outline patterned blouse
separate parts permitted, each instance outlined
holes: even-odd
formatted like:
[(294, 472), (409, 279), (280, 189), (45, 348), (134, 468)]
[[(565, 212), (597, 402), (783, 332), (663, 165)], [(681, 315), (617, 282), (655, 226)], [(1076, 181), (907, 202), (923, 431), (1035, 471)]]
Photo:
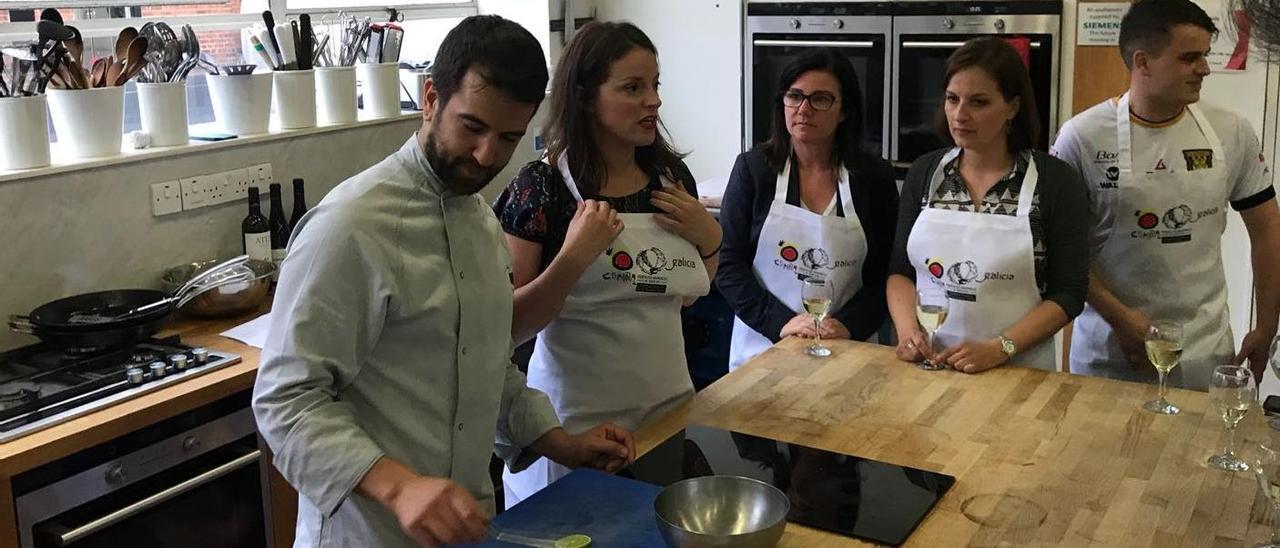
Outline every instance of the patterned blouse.
[[(504, 231), (509, 234), (542, 245), (541, 267), (545, 269), (560, 251), (577, 206), (577, 201), (567, 187), (558, 170), (544, 161), (538, 160), (524, 165), (509, 185), (495, 201), (492, 207)], [(582, 196), (586, 199), (604, 200), (619, 213), (657, 213), (661, 211), (650, 203), (651, 192), (662, 188), (661, 180), (654, 175), (647, 187), (635, 193), (623, 197)], [(679, 180), (692, 195), (697, 196), (697, 190), (692, 175), (682, 162)]]

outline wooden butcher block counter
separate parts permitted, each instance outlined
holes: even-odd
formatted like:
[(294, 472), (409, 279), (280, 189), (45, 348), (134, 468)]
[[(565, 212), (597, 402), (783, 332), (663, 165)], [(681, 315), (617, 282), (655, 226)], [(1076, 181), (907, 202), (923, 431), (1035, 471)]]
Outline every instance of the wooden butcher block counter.
[[(958, 481), (910, 537), (909, 546), (1026, 546), (1031, 545), (1250, 546), (1269, 535), (1271, 518), (1252, 473), (1229, 473), (1206, 467), (1205, 459), (1226, 441), (1224, 425), (1205, 393), (1172, 389), (1168, 399), (1183, 409), (1177, 416), (1158, 416), (1142, 410), (1141, 403), (1155, 398), (1156, 386), (1004, 366), (975, 376), (951, 371), (925, 371), (895, 359), (892, 348), (848, 341), (827, 342), (834, 354), (822, 360), (802, 353), (806, 341), (789, 338), (701, 392), (692, 401), (636, 433), (643, 452), (689, 424), (701, 424), (954, 475)], [(851, 539), (789, 523), (780, 546), (807, 548), (859, 544)], [(1240, 425), (1237, 440), (1269, 438), (1272, 434), (1256, 406)]]

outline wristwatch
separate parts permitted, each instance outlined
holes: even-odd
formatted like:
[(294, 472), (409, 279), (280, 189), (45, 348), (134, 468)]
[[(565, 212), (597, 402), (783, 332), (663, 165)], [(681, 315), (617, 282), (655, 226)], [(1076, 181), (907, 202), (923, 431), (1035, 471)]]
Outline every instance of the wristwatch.
[(1008, 358), (1014, 357), (1017, 352), (1017, 347), (1013, 340), (1002, 334), (998, 336), (998, 339), (1002, 350)]

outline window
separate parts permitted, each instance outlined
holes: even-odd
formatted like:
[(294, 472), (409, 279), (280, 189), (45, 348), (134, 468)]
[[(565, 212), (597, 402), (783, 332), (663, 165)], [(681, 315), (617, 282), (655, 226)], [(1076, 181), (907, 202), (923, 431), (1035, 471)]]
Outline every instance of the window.
[[(433, 58), (445, 34), (464, 17), (477, 13), (476, 1), (440, 0), (358, 0), (130, 0), (55, 0), (47, 3), (28, 0), (0, 0), (0, 45), (32, 41), (35, 35), (35, 23), (44, 7), (56, 7), (66, 23), (76, 26), (84, 38), (85, 46), (83, 57), (87, 66), (95, 58), (112, 54), (118, 30), (126, 26), (140, 27), (148, 21), (164, 21), (175, 27), (189, 23), (197, 33), (201, 47), (219, 65), (250, 63), (240, 39), (240, 28), (262, 21), (261, 13), (269, 8), (280, 20), (308, 12), (318, 27), (335, 20), (340, 11), (379, 21), (388, 21), (393, 9), (406, 33), (400, 60), (417, 65)], [(188, 119), (190, 124), (213, 122), (214, 118), (204, 73), (196, 69), (187, 78)], [(125, 132), (141, 128), (134, 83), (125, 86)], [(49, 137), (56, 141), (52, 126)]]

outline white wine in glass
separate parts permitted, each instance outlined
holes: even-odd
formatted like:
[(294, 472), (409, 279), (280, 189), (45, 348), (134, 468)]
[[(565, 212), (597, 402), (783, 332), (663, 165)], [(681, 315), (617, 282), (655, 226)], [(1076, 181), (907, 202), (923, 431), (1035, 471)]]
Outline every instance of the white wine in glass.
[(825, 280), (814, 278), (805, 278), (802, 283), (802, 299), (805, 310), (814, 319), (815, 341), (805, 350), (809, 355), (817, 357), (826, 357), (831, 355), (831, 350), (823, 345), (821, 341), (821, 322), (828, 316), (832, 295), (831, 286)]
[(1155, 400), (1148, 402), (1144, 405), (1145, 409), (1157, 414), (1172, 415), (1180, 412), (1179, 408), (1166, 400), (1167, 388), (1167, 377), (1170, 371), (1178, 365), (1182, 353), (1183, 343), (1183, 331), (1180, 325), (1169, 322), (1160, 321), (1152, 323), (1148, 330), (1145, 340), (1147, 355), (1159, 374), (1159, 397)]
[(925, 330), (927, 343), (929, 352), (925, 353), (926, 357), (917, 367), (927, 370), (940, 370), (945, 368), (945, 364), (937, 364), (928, 358), (927, 354), (933, 352), (934, 335), (938, 329), (946, 320), (949, 310), (949, 299), (944, 288), (937, 285), (927, 285), (917, 290), (917, 296), (916, 315), (921, 328)]
[[(1269, 446), (1270, 442), (1262, 442), (1250, 440), (1246, 442), (1245, 448), (1247, 463), (1256, 476), (1259, 489), (1270, 504), (1273, 516), (1280, 513), (1280, 454)], [(1256, 544), (1254, 548), (1280, 548), (1280, 519), (1273, 519), (1273, 527), (1271, 536), (1268, 542)]]
[(1235, 454), (1234, 440), (1236, 427), (1252, 406), (1256, 399), (1256, 386), (1252, 373), (1247, 367), (1232, 365), (1218, 366), (1213, 370), (1210, 387), (1210, 398), (1225, 422), (1228, 433), (1228, 440), (1223, 452), (1209, 457), (1208, 464), (1212, 467), (1229, 471), (1249, 471), (1249, 465)]
[[(1268, 355), (1268, 363), (1273, 373), (1280, 378), (1280, 334), (1272, 340)], [(1280, 430), (1280, 414), (1270, 418), (1267, 422), (1272, 429)], [(1261, 384), (1261, 379), (1258, 383)]]

